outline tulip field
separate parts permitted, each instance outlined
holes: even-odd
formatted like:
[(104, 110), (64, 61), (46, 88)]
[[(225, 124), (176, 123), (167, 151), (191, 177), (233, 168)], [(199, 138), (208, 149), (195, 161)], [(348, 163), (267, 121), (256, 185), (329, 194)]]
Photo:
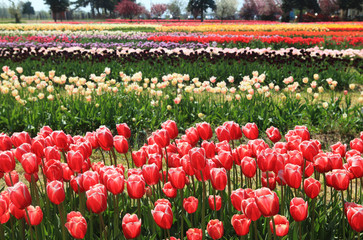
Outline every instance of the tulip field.
[(235, 21), (217, 22), (153, 21), (125, 22), (115, 20), (103, 23), (13, 24), (0, 24), (0, 239), (62, 239), (111, 239), (168, 240), (245, 239), (257, 240), (298, 239), (361, 239), (363, 229), (363, 24), (359, 22), (319, 23), (279, 23), (259, 21)]

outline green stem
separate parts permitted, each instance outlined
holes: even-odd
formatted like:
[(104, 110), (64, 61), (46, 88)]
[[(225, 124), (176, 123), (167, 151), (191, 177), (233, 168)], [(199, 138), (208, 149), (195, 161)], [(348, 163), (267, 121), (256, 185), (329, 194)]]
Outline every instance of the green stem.
[(202, 219), (201, 223), (202, 231), (202, 240), (206, 239), (205, 238), (205, 220), (204, 222), (205, 218), (205, 209), (206, 193), (206, 188), (203, 176), (203, 172), (201, 170), (202, 185), (203, 189), (202, 198)]
[(267, 184), (267, 188), (269, 188), (269, 175), (267, 170), (266, 173), (266, 178)]
[(66, 238), (65, 222), (64, 209), (63, 203), (60, 203), (58, 206), (59, 213), (60, 215), (61, 223), (62, 239), (65, 240)]
[(118, 222), (119, 218), (118, 201), (118, 195), (114, 195), (114, 238), (117, 239), (119, 232), (119, 226)]
[(165, 146), (165, 153), (166, 167), (166, 176), (165, 180), (167, 183), (168, 179), (168, 161), (169, 163), (167, 149)]
[(183, 206), (183, 189), (180, 189), (181, 203), (182, 214), (181, 219), (181, 239), (184, 239), (184, 220), (183, 218), (185, 214)]
[(299, 225), (299, 239), (302, 240), (302, 230), (301, 226), (302, 224), (300, 220)]
[(127, 169), (130, 169), (128, 157), (127, 158), (127, 153), (124, 154), (127, 164)]
[(25, 208), (26, 217), (28, 218), (29, 222), (29, 229), (30, 233), (29, 233), (31, 237), (31, 240), (33, 240), (33, 238), (32, 227), (31, 222), (27, 208)]
[(114, 166), (116, 167), (117, 165), (117, 156), (115, 152), (114, 148), (111, 148), (111, 151), (114, 158), (115, 164)]
[(344, 194), (342, 190), (341, 192), (342, 208), (342, 219), (343, 235), (343, 240), (345, 240), (345, 224), (344, 217), (345, 219), (344, 208)]
[(311, 220), (312, 225), (311, 234), (311, 239), (314, 239), (315, 229), (314, 225), (315, 221), (315, 199), (316, 198), (312, 199), (311, 203), (312, 207)]
[(227, 202), (226, 200), (226, 205), (228, 201), (228, 209), (229, 213), (233, 212), (232, 211), (231, 197), (231, 193), (232, 189), (231, 184), (231, 175), (230, 170), (227, 171), (228, 183), (228, 200)]
[(276, 227), (273, 215), (271, 218), (272, 219), (274, 234), (273, 233), (274, 236), (274, 240), (276, 240)]
[(254, 232), (255, 230), (254, 234), (255, 236), (255, 240), (258, 240), (258, 234), (257, 225), (257, 221), (255, 221), (253, 222), (254, 228)]
[(138, 217), (141, 218), (141, 207), (140, 198), (138, 198), (137, 201), (138, 213)]
[(107, 240), (107, 231), (106, 233), (105, 228), (104, 219), (103, 221), (102, 212), (101, 214), (97, 214), (99, 215), (100, 224), (100, 228), (101, 238), (103, 234), (103, 239)]
[(3, 225), (4, 224), (0, 224), (0, 238), (1, 240), (5, 240), (4, 232)]

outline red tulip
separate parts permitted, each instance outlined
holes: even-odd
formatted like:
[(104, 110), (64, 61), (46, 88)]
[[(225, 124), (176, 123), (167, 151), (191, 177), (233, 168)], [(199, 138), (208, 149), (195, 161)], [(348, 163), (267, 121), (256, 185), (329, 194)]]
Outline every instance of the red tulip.
[(1, 216), (7, 212), (9, 211), (10, 200), (8, 194), (6, 195), (7, 191), (6, 193), (5, 191), (1, 193), (0, 198), (0, 216)]
[(203, 181), (201, 180), (205, 181), (210, 180), (211, 176), (210, 175), (210, 171), (211, 169), (216, 167), (216, 165), (212, 160), (208, 159), (206, 162), (206, 164), (202, 171), (203, 177), (203, 179), (202, 180), (201, 173), (200, 171), (196, 171), (195, 174), (196, 177), (198, 181)]
[(185, 155), (180, 161), (181, 164), (183, 169), (187, 175), (192, 176), (195, 174), (195, 170), (192, 166), (191, 164), (189, 155)]
[(107, 127), (103, 126), (102, 126), (96, 130), (96, 134), (98, 142), (101, 148), (106, 151), (110, 151), (113, 146), (113, 137), (111, 132)]
[(160, 178), (159, 171), (159, 170), (158, 166), (154, 163), (147, 165), (143, 165), (142, 169), (142, 173), (146, 183), (149, 185), (154, 185), (158, 183)]
[(256, 165), (256, 161), (252, 158), (247, 156), (242, 159), (241, 164), (242, 173), (249, 178), (250, 178), (254, 177), (257, 169)]
[(159, 172), (162, 168), (162, 156), (160, 154), (156, 153), (154, 154), (149, 154), (148, 157), (148, 163), (149, 165), (154, 163), (155, 164), (157, 165), (157, 168)]
[(281, 135), (278, 129), (272, 126), (266, 130), (266, 133), (269, 139), (274, 143), (275, 143), (281, 140)]
[(308, 161), (313, 162), (314, 157), (319, 153), (319, 148), (315, 141), (306, 141), (308, 140), (301, 142), (299, 145), (299, 149), (302, 153), (304, 158)]
[(231, 140), (237, 140), (241, 138), (242, 138), (242, 131), (238, 123), (236, 123), (232, 121), (228, 121), (228, 122), (223, 123), (223, 126), (227, 128), (230, 134)]
[(271, 191), (270, 189), (264, 187), (259, 189), (255, 190), (255, 198), (257, 205), (263, 216), (268, 217), (270, 217), (277, 214), (279, 210), (279, 199), (276, 193)]
[(34, 226), (39, 225), (42, 221), (43, 217), (43, 213), (40, 207), (38, 206), (34, 207), (30, 205), (30, 206), (27, 207), (27, 211), (29, 216), (29, 219), (27, 215), (25, 215), (26, 222), (30, 225)]
[(337, 169), (332, 171), (332, 186), (337, 190), (345, 190), (348, 188), (350, 180), (349, 175), (347, 171), (342, 169)]
[(169, 172), (169, 176), (168, 176), (170, 181), (174, 188), (179, 189), (183, 189), (186, 183), (186, 175), (182, 167), (177, 167), (179, 168), (170, 168), (168, 172)]
[(187, 238), (187, 240), (202, 240), (203, 236), (202, 230), (197, 228), (191, 228), (186, 232)]
[(16, 132), (11, 136), (11, 140), (13, 144), (16, 148), (20, 146), (21, 144), (26, 143), (31, 144), (31, 139), (28, 133), (24, 131), (22, 132)]
[(142, 198), (145, 193), (145, 181), (141, 175), (130, 175), (127, 181), (127, 191), (130, 198), (134, 199), (138, 199)]
[(167, 131), (170, 137), (170, 139), (175, 139), (178, 135), (179, 134), (176, 122), (172, 120), (167, 120), (167, 121), (161, 124), (161, 127)]
[(225, 169), (223, 168), (214, 168), (210, 170), (211, 180), (211, 181), (213, 188), (219, 191), (223, 191), (225, 188), (227, 184), (227, 173)]
[[(276, 237), (277, 236), (281, 237), (287, 235), (289, 230), (289, 222), (285, 216), (278, 215), (274, 215), (276, 216), (273, 216), (275, 224), (276, 233)], [(272, 219), (270, 222), (270, 228), (272, 233), (274, 233), (274, 229)]]
[(136, 238), (140, 235), (141, 231), (141, 219), (139, 220), (136, 214), (129, 215), (131, 214), (127, 213), (123, 218), (122, 223), (122, 228), (124, 235), (126, 239), (132, 239)]
[(359, 155), (355, 155), (355, 156), (347, 158), (348, 165), (349, 167), (349, 171), (353, 174), (355, 178), (359, 178), (363, 177), (363, 158)]
[(27, 187), (24, 183), (20, 182), (17, 182), (13, 187), (9, 187), (8, 189), (11, 202), (18, 208), (21, 209), (23, 209), (30, 205), (32, 201), (29, 191)]
[(351, 150), (352, 149), (359, 151), (361, 153), (363, 153), (363, 140), (358, 138), (353, 139), (350, 143)]
[(19, 220), (19, 219), (23, 219), (25, 217), (25, 213), (26, 214), (24, 209), (20, 209), (16, 207), (13, 203), (10, 203), (9, 208), (10, 212), (15, 218)]
[(233, 165), (233, 156), (230, 151), (223, 151), (223, 150), (218, 152), (218, 157), (219, 161), (226, 170), (231, 170), (231, 169)]
[(186, 155), (188, 155), (190, 149), (192, 149), (192, 146), (187, 142), (180, 142), (182, 143), (178, 143), (178, 147), (177, 151), (180, 156), (182, 157)]
[(61, 164), (60, 161), (51, 159), (53, 160), (51, 160), (47, 161), (44, 166), (44, 171), (46, 176), (49, 181), (58, 180), (63, 180), (63, 169)]
[(217, 153), (221, 152), (222, 151), (232, 152), (231, 146), (230, 146), (228, 141), (224, 140), (224, 141), (217, 143), (216, 143), (215, 147), (216, 145), (216, 149)]
[[(210, 208), (214, 211), (219, 211), (221, 208), (222, 204), (222, 200), (221, 196), (215, 195), (210, 195), (208, 198), (208, 203)], [(216, 201), (216, 206), (215, 204)]]
[(349, 224), (353, 230), (359, 233), (363, 231), (363, 206), (354, 203), (350, 203), (346, 202), (345, 205), (345, 212)]
[(320, 173), (328, 172), (328, 171), (332, 170), (330, 162), (327, 154), (322, 152), (322, 153), (317, 154), (313, 159), (315, 169)]
[(191, 163), (191, 164), (197, 171), (201, 171), (206, 165), (206, 156), (204, 148), (194, 148), (189, 151), (189, 155)]
[(124, 191), (124, 175), (123, 175), (116, 170), (113, 171), (107, 172), (106, 172), (103, 177), (104, 181), (103, 182), (105, 186), (108, 191), (115, 195), (120, 194)]
[(343, 167), (342, 156), (341, 158), (340, 154), (328, 153), (327, 154), (331, 168), (334, 169), (342, 169)]
[(198, 142), (200, 137), (199, 136), (197, 129), (193, 127), (191, 127), (185, 130), (185, 132), (187, 141), (194, 147)]
[(284, 178), (287, 184), (291, 187), (297, 189), (300, 187), (302, 179), (302, 173), (301, 168), (300, 166), (288, 163), (288, 164), (285, 165), (284, 172)]
[(344, 146), (341, 142), (337, 142), (336, 144), (330, 146), (330, 149), (331, 147), (333, 153), (337, 153), (338, 154), (342, 157), (344, 157), (346, 153), (346, 150), (347, 146), (345, 143)]
[(85, 159), (83, 155), (82, 155), (80, 151), (72, 151), (72, 150), (67, 152), (67, 162), (70, 169), (75, 172), (81, 172), (83, 163)]
[(293, 218), (296, 222), (300, 222), (305, 220), (307, 218), (308, 212), (308, 203), (304, 201), (304, 199), (296, 197), (292, 199), (290, 203), (290, 213)]
[(186, 211), (186, 212), (190, 214), (196, 212), (196, 211), (198, 207), (198, 199), (192, 196), (191, 196), (187, 198), (184, 198), (183, 201), (183, 207)]
[(321, 183), (317, 180), (313, 178), (308, 178), (304, 180), (304, 191), (309, 198), (313, 199), (317, 197), (320, 191), (321, 187)]
[(215, 240), (218, 239), (222, 238), (224, 234), (224, 230), (223, 223), (217, 219), (213, 220), (210, 220), (208, 224), (207, 225), (207, 231), (210, 237)]
[(308, 128), (305, 126), (295, 126), (295, 129), (294, 130), (297, 135), (301, 137), (302, 141), (309, 140), (310, 138), (310, 134)]
[(131, 131), (127, 124), (125, 123), (121, 123), (123, 124), (118, 124), (116, 125), (116, 129), (118, 133), (118, 135), (122, 135), (123, 136), (127, 139), (129, 139), (131, 136)]
[[(61, 156), (59, 152), (56, 147), (47, 147), (42, 151), (44, 151), (44, 155), (46, 160), (48, 161), (52, 159), (59, 160), (61, 160)], [(68, 157), (67, 158), (68, 160)]]
[(1, 224), (5, 224), (9, 221), (10, 217), (10, 213), (8, 210), (7, 212), (0, 216), (0, 222)]
[(251, 220), (246, 217), (246, 216), (242, 214), (240, 215), (236, 214), (232, 216), (231, 223), (238, 236), (244, 236), (248, 234), (249, 233), (249, 229), (251, 222)]
[(6, 185), (8, 186), (12, 186), (17, 183), (19, 182), (19, 177), (18, 173), (14, 170), (15, 171), (11, 171), (10, 174), (5, 174), (4, 176)]
[(263, 187), (267, 187), (272, 190), (274, 190), (276, 187), (276, 180), (275, 173), (273, 172), (268, 172), (268, 178), (269, 176), (268, 182), (268, 186), (267, 183), (267, 172), (262, 172), (261, 178), (261, 182)]
[(39, 135), (45, 138), (46, 137), (50, 135), (53, 131), (49, 126), (43, 126), (39, 131), (38, 135)]
[(53, 203), (57, 205), (61, 203), (65, 200), (65, 193), (63, 185), (64, 184), (60, 181), (55, 180), (50, 182), (49, 182), (46, 189), (49, 200)]
[(173, 214), (172, 210), (170, 206), (166, 204), (157, 204), (155, 207), (151, 212), (154, 219), (154, 220), (158, 226), (164, 229), (170, 229), (172, 225), (173, 221)]
[(257, 221), (261, 216), (261, 212), (258, 206), (254, 197), (252, 197), (242, 200), (241, 207), (241, 208), (243, 212), (247, 217), (253, 221)]
[(4, 151), (9, 150), (12, 148), (12, 143), (11, 138), (7, 135), (3, 133), (0, 133), (0, 151)]
[(87, 223), (85, 219), (80, 212), (75, 212), (73, 211), (67, 214), (67, 222), (65, 223), (65, 227), (67, 228), (69, 232), (72, 237), (78, 239), (82, 239), (85, 237), (87, 230)]
[(243, 134), (248, 138), (248, 139), (253, 140), (258, 138), (259, 132), (257, 125), (254, 123), (247, 123), (246, 125), (242, 127)]
[(25, 172), (29, 174), (32, 174), (38, 172), (38, 163), (37, 156), (33, 153), (27, 153), (22, 156), (22, 159), (21, 163)]
[(46, 147), (45, 143), (45, 139), (42, 137), (37, 136), (32, 143), (31, 149), (33, 153), (34, 153), (40, 158), (44, 157), (44, 148)]
[(67, 150), (67, 149), (69, 145), (67, 135), (62, 131), (53, 131), (50, 136), (56, 146), (62, 151)]
[(277, 159), (276, 153), (271, 149), (268, 148), (268, 149), (263, 150), (258, 154), (257, 159), (257, 163), (259, 168), (264, 172), (269, 171), (273, 171), (275, 167)]
[(241, 207), (242, 201), (242, 200), (246, 199), (250, 197), (249, 195), (252, 191), (253, 193), (252, 189), (246, 188), (248, 189), (244, 189), (240, 188), (239, 189), (233, 190), (231, 194), (231, 202), (234, 208), (238, 211), (242, 211)]
[(128, 148), (129, 148), (127, 139), (123, 136), (121, 135), (117, 135), (114, 137), (114, 141), (113, 143), (115, 148), (117, 152), (124, 154), (126, 154), (128, 152)]
[(217, 137), (219, 141), (220, 142), (225, 141), (229, 142), (231, 140), (231, 136), (229, 130), (224, 126), (220, 126), (215, 129), (215, 130)]
[(168, 182), (164, 184), (164, 186), (162, 190), (167, 197), (170, 198), (175, 198), (177, 195), (177, 189), (173, 187), (174, 186), (170, 183), (172, 182)]
[(213, 132), (210, 124), (206, 122), (204, 122), (196, 124), (196, 128), (198, 132), (198, 134), (202, 140), (208, 140), (213, 136)]
[(312, 162), (308, 162), (306, 163), (305, 172), (305, 177), (310, 177), (314, 172), (314, 164)]
[(152, 134), (154, 135), (152, 135), (155, 142), (160, 148), (164, 148), (168, 146), (170, 143), (170, 138), (169, 133), (164, 129), (160, 129), (162, 130), (157, 130), (157, 131)]
[(211, 158), (215, 157), (216, 150), (214, 142), (203, 141), (201, 145), (201, 147), (205, 150), (206, 158)]
[(146, 162), (147, 158), (146, 154), (144, 150), (140, 150), (138, 151), (133, 151), (132, 154), (132, 158), (134, 162), (136, 167), (142, 167)]
[(16, 163), (15, 162), (14, 156), (12, 151), (2, 151), (4, 152), (0, 152), (0, 172), (7, 173), (8, 173), (14, 170), (15, 168)]
[(100, 184), (97, 184), (93, 186), (86, 192), (87, 199), (86, 204), (88, 209), (92, 210), (93, 213), (99, 214), (106, 210), (107, 208), (107, 191), (104, 185)]
[(288, 151), (287, 154), (288, 157), (284, 164), (287, 164), (289, 163), (294, 164), (303, 167), (304, 163), (304, 159), (302, 153), (300, 151), (296, 150), (290, 150), (292, 151)]

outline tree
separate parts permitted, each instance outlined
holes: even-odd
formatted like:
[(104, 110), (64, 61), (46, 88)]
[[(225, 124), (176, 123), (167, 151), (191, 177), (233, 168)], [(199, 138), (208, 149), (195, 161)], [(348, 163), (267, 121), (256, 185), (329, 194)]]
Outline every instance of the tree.
[(201, 21), (203, 22), (204, 18), (204, 13), (208, 8), (212, 8), (210, 9), (214, 10), (216, 9), (216, 5), (214, 0), (189, 0), (189, 2), (187, 8), (188, 11), (192, 12), (192, 13), (194, 17), (198, 14), (195, 13), (200, 13), (201, 17)]
[(144, 12), (144, 8), (137, 4), (129, 0), (123, 0), (122, 2), (118, 3), (115, 7), (115, 12), (119, 13), (122, 17), (132, 19), (136, 16), (137, 16), (143, 13)]
[[(52, 12), (54, 21), (56, 22), (57, 20), (57, 15), (65, 12), (69, 6), (69, 1), (67, 0), (45, 0), (45, 4), (49, 5)], [(61, 19), (62, 21), (63, 17), (61, 14)]]
[(22, 10), (22, 14), (28, 15), (29, 20), (30, 19), (30, 15), (34, 15), (35, 13), (34, 9), (31, 2), (29, 1), (25, 3), (24, 4)]
[(18, 2), (16, 5), (15, 2), (13, 0), (9, 0), (11, 4), (11, 5), (8, 10), (11, 16), (12, 16), (16, 19), (15, 20), (16, 23), (20, 23), (21, 21), (21, 11), (23, 3), (22, 2)]
[(181, 2), (178, 0), (174, 0), (168, 5), (168, 9), (170, 13), (171, 14), (173, 19), (177, 19), (180, 18), (181, 12)]
[(363, 10), (362, 6), (363, 2), (363, 0), (334, 0), (334, 3), (338, 5), (341, 10), (343, 11), (343, 15), (345, 20), (347, 19), (348, 9), (355, 9), (360, 11)]
[(285, 14), (289, 12), (293, 9), (298, 9), (299, 11), (299, 20), (301, 23), (303, 15), (303, 10), (305, 9), (312, 10), (315, 12), (319, 12), (321, 11), (319, 6), (317, 0), (283, 0), (282, 6), (282, 10), (283, 8)]
[(255, 15), (259, 14), (258, 13), (258, 10), (254, 0), (245, 0), (245, 1), (241, 9), (240, 10), (239, 14), (241, 18), (248, 20), (253, 20)]
[(167, 5), (165, 4), (153, 4), (151, 7), (151, 14), (156, 16), (158, 18), (163, 14), (164, 14), (167, 9)]
[(237, 11), (237, 7), (238, 3), (237, 0), (217, 0), (216, 5), (216, 13), (217, 17), (221, 18), (222, 20), (226, 18), (234, 16), (235, 12)]
[(339, 6), (336, 4), (334, 0), (319, 0), (319, 5), (323, 14), (326, 15), (330, 15), (339, 10)]
[(281, 7), (281, 3), (280, 1), (272, 0), (259, 1), (261, 0), (257, 1), (256, 0), (257, 4), (258, 13), (261, 17), (261, 19), (266, 20), (275, 20), (275, 14), (281, 14), (282, 12)]

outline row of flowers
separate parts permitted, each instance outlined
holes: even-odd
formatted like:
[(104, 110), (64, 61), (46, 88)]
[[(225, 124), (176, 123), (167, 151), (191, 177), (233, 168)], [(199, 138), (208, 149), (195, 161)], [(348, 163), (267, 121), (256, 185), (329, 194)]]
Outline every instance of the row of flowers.
[[(0, 170), (8, 188), (0, 193), (0, 219), (2, 225), (7, 225), (9, 230), (6, 234), (25, 238), (25, 231), (20, 231), (24, 218), (28, 225), (27, 238), (33, 238), (36, 232), (36, 239), (44, 239), (50, 232), (61, 233), (62, 239), (66, 239), (65, 227), (73, 238), (80, 239), (96, 236), (118, 238), (121, 230), (126, 239), (133, 239), (140, 235), (157, 238), (179, 239), (198, 240), (205, 239), (207, 235), (213, 239), (236, 236), (256, 236), (267, 234), (282, 237), (299, 231), (300, 238), (314, 239), (318, 236), (351, 239), (355, 234), (348, 229), (348, 224), (359, 236), (363, 229), (363, 206), (356, 203), (362, 200), (362, 189), (363, 165), (363, 132), (349, 143), (350, 148), (339, 142), (330, 146), (330, 150), (323, 151), (320, 141), (313, 139), (306, 126), (298, 126), (286, 133), (284, 142), (279, 129), (272, 127), (266, 129), (267, 141), (258, 138), (261, 134), (255, 123), (248, 123), (242, 126), (232, 121), (226, 122), (213, 130), (209, 123), (203, 122), (187, 129), (181, 136), (176, 122), (169, 120), (161, 124), (162, 129), (152, 132), (145, 145), (138, 150), (131, 151), (128, 140), (131, 136), (131, 131), (127, 124), (118, 124), (115, 137), (107, 127), (101, 126), (96, 131), (74, 136), (68, 135), (61, 130), (54, 131), (48, 126), (43, 127), (33, 139), (27, 132), (16, 132), (10, 136), (0, 133)], [(19, 180), (19, 173), (15, 169), (18, 162), (21, 166), (29, 186)], [(94, 157), (97, 150), (102, 153), (103, 161)], [(328, 216), (328, 211), (340, 220), (334, 222)], [(327, 186), (331, 188), (331, 198), (327, 199)], [(333, 224), (332, 232), (328, 232), (326, 226)], [(98, 215), (100, 224), (95, 223), (94, 215)], [(103, 156), (106, 152), (110, 153), (108, 159)], [(212, 141), (214, 132), (218, 141)], [(249, 231), (252, 222), (255, 230)], [(289, 228), (293, 220), (294, 229)], [(342, 198), (338, 202), (338, 192)], [(325, 225), (319, 226), (320, 220)], [(99, 231), (94, 230), (98, 224)], [(137, 202), (136, 208), (132, 200)]]

